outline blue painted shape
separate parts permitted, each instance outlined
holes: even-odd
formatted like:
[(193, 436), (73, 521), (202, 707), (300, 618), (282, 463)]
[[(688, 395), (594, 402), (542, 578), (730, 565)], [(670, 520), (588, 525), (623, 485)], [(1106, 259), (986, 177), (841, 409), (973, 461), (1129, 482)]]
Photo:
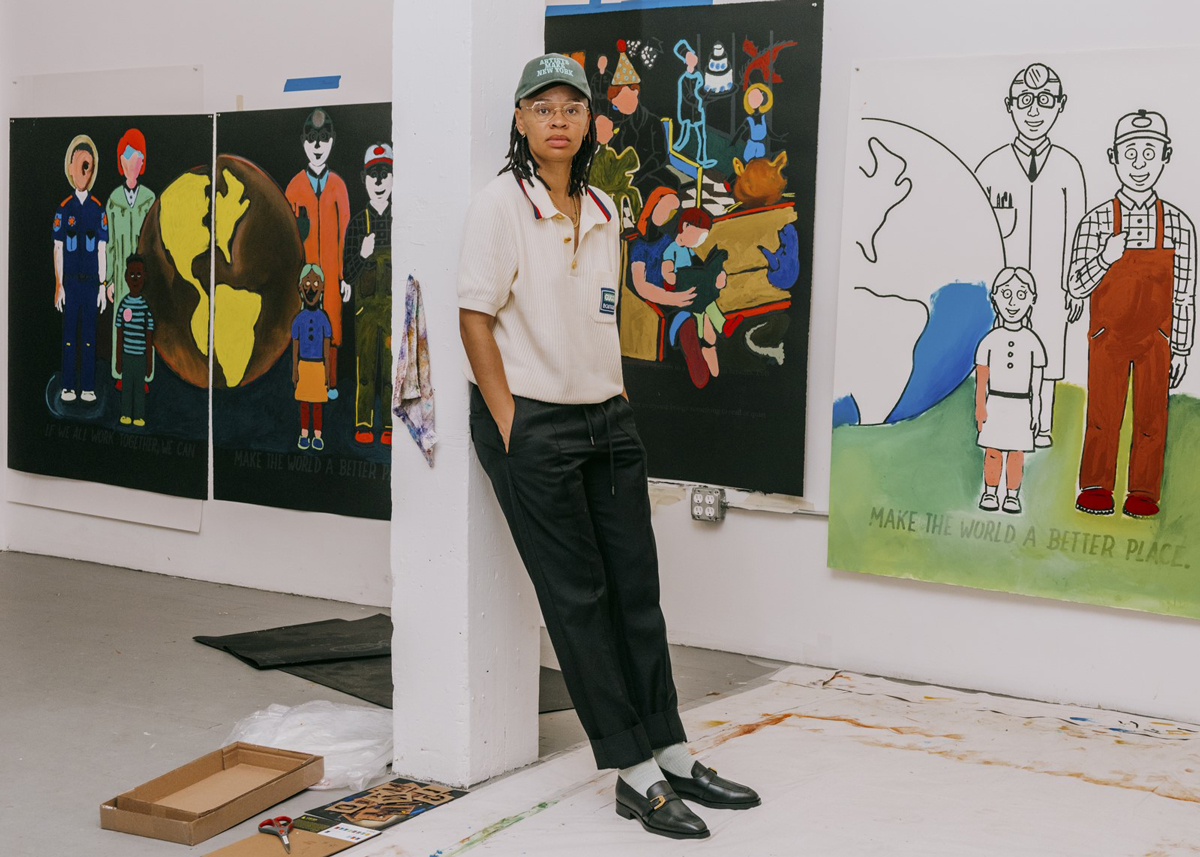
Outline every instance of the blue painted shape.
[(833, 404), (833, 428), (845, 425), (856, 425), (860, 423), (861, 417), (857, 402), (851, 394), (836, 399)]
[(778, 231), (779, 249), (772, 252), (765, 247), (758, 245), (767, 263), (767, 278), (769, 283), (777, 289), (787, 290), (793, 287), (798, 279), (800, 270), (799, 243), (794, 224), (788, 222)]
[(683, 324), (691, 317), (691, 313), (684, 311), (680, 311), (675, 314), (671, 320), (668, 331), (669, 335), (669, 343), (674, 347), (677, 343), (678, 333)]
[(330, 76), (324, 76), (301, 78), (290, 78), (285, 83), (284, 92), (307, 91), (335, 89), (339, 89), (341, 75), (334, 75)]
[(547, 17), (567, 15), (600, 13), (609, 11), (640, 10), (694, 6), (713, 6), (713, 0), (622, 0), (622, 2), (609, 2), (603, 3), (599, 0), (588, 0), (587, 4), (568, 4), (547, 6), (546, 11)]
[(959, 386), (973, 370), (975, 351), (980, 341), (993, 326), (994, 312), (986, 283), (954, 282), (941, 287), (931, 295), (929, 319), (914, 348), (913, 370), (900, 398), (885, 422), (894, 423), (920, 415), (943, 399)]
[(1091, 722), (1090, 718), (1073, 716), (1068, 719), (1079, 722)]

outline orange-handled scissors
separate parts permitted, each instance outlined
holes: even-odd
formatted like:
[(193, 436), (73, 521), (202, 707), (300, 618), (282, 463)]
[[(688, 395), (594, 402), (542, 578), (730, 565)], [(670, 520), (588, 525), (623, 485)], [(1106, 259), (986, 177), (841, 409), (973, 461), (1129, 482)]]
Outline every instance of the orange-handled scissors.
[(258, 827), (260, 833), (265, 833), (277, 836), (281, 839), (286, 853), (291, 854), (289, 835), (292, 831), (293, 827), (292, 819), (285, 816), (273, 817), (261, 822)]

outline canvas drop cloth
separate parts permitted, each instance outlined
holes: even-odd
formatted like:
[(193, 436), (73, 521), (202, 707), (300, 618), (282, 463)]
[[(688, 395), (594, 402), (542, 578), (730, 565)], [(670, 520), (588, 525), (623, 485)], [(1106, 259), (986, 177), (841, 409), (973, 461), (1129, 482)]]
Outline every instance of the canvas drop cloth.
[(727, 775), (753, 784), (765, 798), (761, 808), (738, 812), (696, 808), (713, 831), (709, 841), (679, 842), (652, 836), (613, 813), (614, 772), (597, 772), (586, 746), (479, 790), (464, 799), (358, 847), (358, 857), (410, 854), (549, 857), (603, 855), (716, 855), (876, 857), (880, 855), (1193, 855), (1200, 843), (1200, 727), (1101, 710), (1060, 706), (904, 683), (806, 667), (788, 667), (764, 687), (684, 712), (684, 722), (701, 757)]

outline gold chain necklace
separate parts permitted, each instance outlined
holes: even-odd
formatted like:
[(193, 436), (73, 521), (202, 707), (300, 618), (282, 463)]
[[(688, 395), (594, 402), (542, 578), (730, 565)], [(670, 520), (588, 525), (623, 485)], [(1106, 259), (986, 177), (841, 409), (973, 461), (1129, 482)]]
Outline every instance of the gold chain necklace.
[(571, 219), (574, 228), (578, 228), (580, 220), (580, 205), (578, 196), (573, 196), (572, 198), (574, 213)]

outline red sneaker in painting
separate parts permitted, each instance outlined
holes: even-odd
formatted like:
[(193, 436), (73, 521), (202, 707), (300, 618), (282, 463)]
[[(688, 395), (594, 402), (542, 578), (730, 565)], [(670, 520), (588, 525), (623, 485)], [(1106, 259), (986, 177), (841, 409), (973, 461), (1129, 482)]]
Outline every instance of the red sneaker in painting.
[(710, 379), (710, 370), (703, 356), (696, 326), (690, 318), (682, 324), (679, 335), (680, 345), (683, 352), (690, 377), (692, 382), (696, 388), (704, 388)]
[(722, 330), (722, 335), (726, 338), (730, 338), (744, 320), (744, 316), (740, 314), (733, 314), (726, 317)]
[(392, 443), (392, 430), (390, 427), (383, 430), (380, 437), (380, 443), (385, 446), (390, 446)]
[(1088, 488), (1080, 492), (1077, 499), (1076, 508), (1089, 514), (1100, 515), (1111, 515), (1114, 510), (1114, 500), (1111, 492), (1100, 488)]
[(1123, 514), (1132, 518), (1148, 518), (1157, 515), (1159, 511), (1159, 507), (1157, 503), (1144, 496), (1131, 494), (1127, 496), (1123, 506)]
[(374, 435), (372, 431), (366, 430), (358, 430), (355, 434), (354, 439), (357, 444), (368, 445), (374, 443)]

